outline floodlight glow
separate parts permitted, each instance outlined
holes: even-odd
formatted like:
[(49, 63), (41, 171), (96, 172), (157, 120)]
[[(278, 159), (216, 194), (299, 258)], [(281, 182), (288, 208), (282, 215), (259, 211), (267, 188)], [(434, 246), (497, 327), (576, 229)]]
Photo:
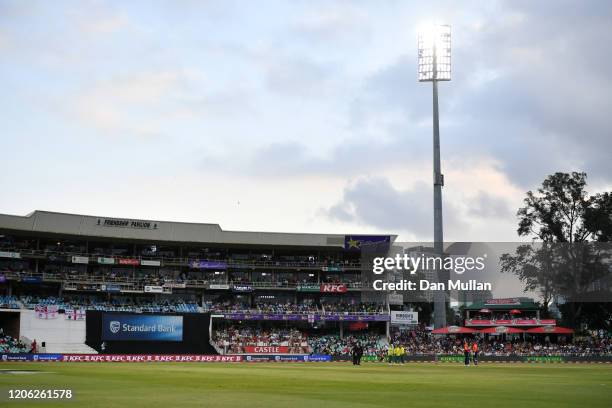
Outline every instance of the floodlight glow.
[(419, 30), (418, 39), (418, 80), (422, 82), (429, 81), (450, 81), (451, 77), (451, 34), (449, 25), (431, 25)]

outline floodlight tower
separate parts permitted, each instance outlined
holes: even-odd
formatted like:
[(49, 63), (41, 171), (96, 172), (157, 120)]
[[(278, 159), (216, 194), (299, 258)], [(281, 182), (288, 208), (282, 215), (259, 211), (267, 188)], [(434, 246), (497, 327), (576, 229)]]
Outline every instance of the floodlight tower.
[[(420, 32), (418, 36), (418, 82), (431, 82), (433, 89), (433, 169), (434, 201), (434, 249), (437, 255), (443, 255), (443, 227), (442, 204), (442, 188), (444, 184), (444, 177), (441, 172), (440, 153), (438, 94), (438, 81), (451, 81), (451, 34), (449, 25), (437, 25), (428, 27)], [(434, 297), (434, 327), (441, 327), (446, 325), (446, 297), (444, 292), (436, 291)]]

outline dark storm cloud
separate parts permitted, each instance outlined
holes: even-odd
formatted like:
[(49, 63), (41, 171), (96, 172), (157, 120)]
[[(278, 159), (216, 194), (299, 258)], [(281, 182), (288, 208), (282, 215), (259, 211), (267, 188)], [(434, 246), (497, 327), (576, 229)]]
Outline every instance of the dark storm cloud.
[[(610, 26), (612, 7), (610, 2), (556, 2), (506, 2), (507, 12), (521, 15), (520, 22), (514, 25), (489, 27), (477, 38), (478, 60), (467, 51), (457, 57), (468, 63), (468, 70), (473, 70), (479, 65), (493, 67), (501, 72), (499, 78), (471, 91), (460, 88), (461, 94), (452, 95), (458, 99), (454, 104), (457, 108), (453, 113), (459, 115), (479, 115), (483, 118), (497, 122), (486, 135), (490, 141), (482, 140), (502, 162), (510, 178), (520, 185), (529, 186), (540, 181), (551, 171), (565, 171), (576, 168), (587, 171), (593, 179), (608, 179), (612, 166), (606, 152), (612, 151), (612, 140), (609, 136), (609, 116), (604, 113), (612, 111), (612, 82), (610, 76), (612, 69), (612, 57), (602, 50), (612, 48), (612, 30)], [(513, 133), (503, 132), (507, 128), (513, 129)]]
[[(480, 158), (490, 158), (513, 185), (524, 191), (536, 188), (547, 175), (557, 171), (588, 171), (590, 182), (609, 183), (612, 172), (610, 125), (609, 113), (612, 109), (612, 58), (607, 50), (612, 49), (612, 2), (548, 2), (510, 1), (500, 3), (490, 12), (474, 9), (475, 17), (453, 22), (453, 81), (440, 85), (441, 131), (443, 170), (452, 163), (477, 163)], [(262, 145), (238, 164), (240, 171), (268, 177), (291, 177), (314, 174), (360, 180), (347, 186), (342, 200), (326, 210), (328, 217), (345, 222), (357, 222), (394, 230), (398, 227), (422, 236), (429, 236), (431, 186), (420, 185), (409, 191), (398, 191), (384, 178), (370, 178), (380, 170), (409, 163), (427, 168), (431, 166), (431, 85), (416, 83), (416, 51), (410, 46), (393, 58), (354, 83), (351, 96), (338, 99), (337, 115), (344, 118), (343, 137), (338, 137), (331, 128), (328, 135), (317, 135), (335, 142), (331, 148), (323, 149), (306, 139)], [(284, 64), (269, 70), (268, 85), (274, 91), (312, 96), (311, 85), (302, 88), (299, 83), (304, 77), (306, 84), (316, 84), (318, 78), (333, 82), (343, 75), (338, 65)], [(473, 200), (465, 216), (488, 219), (495, 218), (512, 219), (515, 211), (502, 200), (483, 193)], [(445, 222), (453, 222), (459, 215), (452, 205), (445, 202)], [(376, 35), (379, 27), (363, 29)], [(330, 26), (326, 26), (317, 36), (317, 42)], [(300, 120), (317, 120), (304, 116)]]
[[(411, 190), (396, 190), (386, 178), (376, 177), (374, 178), (361, 179), (346, 188), (340, 201), (325, 211), (329, 217), (345, 222), (356, 222), (392, 231), (406, 231), (418, 236), (429, 236), (433, 226), (431, 212), (432, 192), (430, 186), (423, 183), (417, 183)], [(458, 222), (457, 209), (450, 203), (445, 206), (445, 214), (450, 221), (445, 224), (452, 229), (460, 228)]]
[[(547, 175), (555, 171), (586, 170), (593, 180), (607, 179), (612, 170), (608, 154), (612, 149), (607, 112), (612, 111), (612, 83), (608, 75), (612, 70), (612, 61), (604, 49), (612, 48), (612, 31), (608, 27), (611, 15), (609, 6), (591, 2), (575, 10), (571, 1), (545, 7), (535, 3), (505, 3), (506, 11), (519, 15), (512, 24), (493, 21), (483, 29), (454, 33), (456, 37), (470, 44), (458, 44), (455, 49), (453, 81), (440, 86), (442, 153), (444, 160), (457, 160), (477, 154), (493, 156), (512, 182), (525, 189), (533, 188)], [(415, 78), (416, 57), (408, 53), (399, 56), (395, 62), (371, 74), (359, 89), (348, 110), (347, 125), (353, 137), (339, 145), (326, 158), (320, 158), (307, 143), (291, 142), (287, 145), (263, 147), (248, 164), (257, 165), (256, 172), (297, 174), (307, 172), (341, 174), (352, 168), (368, 171), (380, 166), (381, 157), (391, 163), (416, 157), (425, 163), (429, 158), (431, 128), (416, 125), (429, 122), (431, 113), (431, 93), (429, 84), (417, 84)], [(373, 126), (385, 135), (384, 141), (364, 142)], [(291, 161), (285, 155), (290, 149), (295, 153)], [(306, 69), (315, 78), (318, 72)], [(285, 79), (293, 78), (287, 72)]]
[(265, 176), (291, 177), (299, 175), (358, 175), (387, 167), (391, 164), (412, 163), (423, 161), (424, 165), (430, 161), (429, 156), (422, 158), (415, 154), (414, 149), (407, 141), (397, 140), (392, 140), (388, 142), (379, 142), (347, 143), (335, 147), (329, 156), (323, 157), (315, 155), (309, 145), (305, 143), (290, 142), (273, 144), (263, 147), (256, 151), (253, 157), (237, 169), (241, 171), (246, 167), (254, 174)]
[(414, 56), (399, 56), (397, 61), (372, 75), (368, 78), (360, 94), (351, 105), (351, 124), (357, 129), (369, 119), (373, 119), (376, 115), (390, 111), (394, 111), (404, 116), (405, 120), (417, 120), (431, 115), (431, 86), (417, 86), (415, 69), (416, 63)]

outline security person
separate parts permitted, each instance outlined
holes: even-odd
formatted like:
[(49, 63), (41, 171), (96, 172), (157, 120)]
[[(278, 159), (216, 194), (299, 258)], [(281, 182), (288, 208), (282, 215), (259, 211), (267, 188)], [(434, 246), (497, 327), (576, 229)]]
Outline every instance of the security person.
[(360, 342), (359, 344), (358, 342), (357, 349), (357, 365), (360, 365), (364, 352), (364, 349)]
[(465, 366), (469, 366), (470, 362), (470, 348), (468, 344), (467, 340), (464, 340), (463, 351), (464, 349)]
[(477, 366), (478, 364), (478, 356), (479, 352), (478, 348), (478, 344), (476, 340), (474, 340), (472, 344), (472, 356), (474, 365)]
[(354, 343), (351, 351), (352, 357), (352, 361), (353, 365), (358, 365), (359, 353), (358, 347), (359, 347), (357, 343)]

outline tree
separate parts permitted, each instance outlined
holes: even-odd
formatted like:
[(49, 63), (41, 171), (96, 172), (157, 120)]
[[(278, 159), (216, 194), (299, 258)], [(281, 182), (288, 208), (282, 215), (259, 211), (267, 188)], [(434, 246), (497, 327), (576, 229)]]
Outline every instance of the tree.
[(590, 204), (585, 211), (584, 218), (585, 227), (594, 234), (594, 239), (599, 242), (612, 242), (612, 193), (606, 192), (607, 193), (597, 194), (595, 196), (591, 197)]
[(539, 293), (542, 299), (542, 308), (545, 315), (548, 315), (548, 306), (555, 296), (554, 283), (558, 272), (554, 267), (550, 247), (546, 244), (525, 244), (519, 246), (513, 255), (507, 254), (503, 254), (500, 259), (501, 267), (502, 272), (510, 272), (515, 274), (524, 284), (525, 291), (535, 291)]
[(532, 236), (544, 242), (582, 242), (588, 240), (596, 233), (594, 220), (601, 215), (593, 205), (594, 197), (589, 197), (585, 190), (586, 182), (586, 173), (580, 173), (574, 172), (570, 174), (558, 172), (546, 178), (536, 194), (528, 190), (523, 206), (518, 211), (519, 223), (518, 236)]
[[(604, 244), (612, 241), (612, 193), (589, 195), (586, 190), (586, 173), (556, 173), (547, 177), (536, 192), (528, 191), (523, 206), (518, 210), (517, 215), (519, 219), (518, 231), (519, 236), (530, 237), (539, 242), (529, 245), (521, 245), (513, 255), (504, 254), (501, 259), (501, 271), (515, 273), (525, 285), (525, 289), (531, 291), (537, 290), (542, 295), (545, 307), (555, 297), (561, 297), (569, 303), (563, 309), (564, 315), (572, 325), (577, 326), (582, 322), (610, 321), (610, 303), (601, 308), (584, 308), (584, 302), (593, 299), (593, 293), (605, 294), (610, 284), (610, 263), (612, 253), (609, 245)], [(586, 316), (585, 310), (592, 312), (604, 310), (609, 316)]]

